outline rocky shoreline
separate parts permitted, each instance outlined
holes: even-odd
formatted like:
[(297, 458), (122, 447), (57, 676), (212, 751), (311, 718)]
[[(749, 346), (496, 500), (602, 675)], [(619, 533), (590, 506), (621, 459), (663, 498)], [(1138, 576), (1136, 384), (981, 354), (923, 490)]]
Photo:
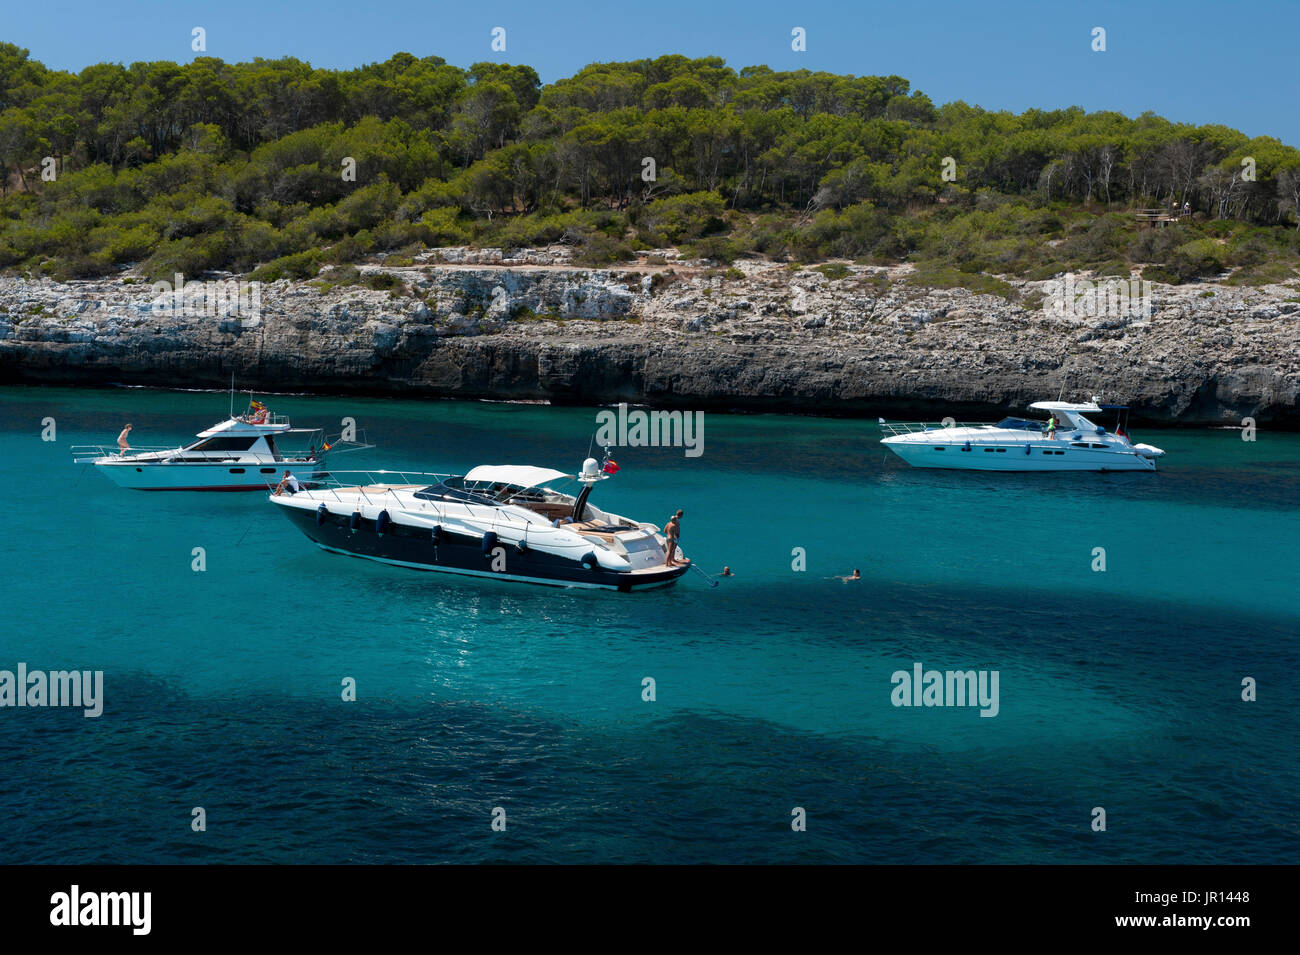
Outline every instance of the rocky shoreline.
[(256, 287), (256, 302), (214, 293), (218, 279), (170, 293), (131, 275), (75, 283), (0, 277), (0, 381), (226, 388), (233, 372), (243, 389), (537, 400), (591, 404), (625, 401), (667, 407), (875, 416), (983, 418), (1059, 395), (1081, 398), (1094, 394), (1132, 404), (1136, 421), (1185, 425), (1240, 424), (1243, 417), (1300, 429), (1300, 288), (1283, 285), (1240, 287), (1212, 283), (1150, 287), (1149, 312), (1072, 304), (1060, 309), (1059, 284), (1006, 279), (993, 295), (917, 284), (909, 266), (886, 268), (838, 263), (814, 268), (755, 261), (720, 269), (661, 250), (627, 266), (593, 269), (571, 265), (563, 248), (503, 254), (498, 250), (439, 249), (398, 266), (383, 262), (360, 267), (360, 284), (332, 285), (338, 271), (307, 281), (282, 280)]

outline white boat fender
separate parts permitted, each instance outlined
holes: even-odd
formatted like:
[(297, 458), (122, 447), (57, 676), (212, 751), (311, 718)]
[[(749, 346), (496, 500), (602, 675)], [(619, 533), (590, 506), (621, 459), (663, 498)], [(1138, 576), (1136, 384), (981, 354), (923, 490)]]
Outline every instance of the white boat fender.
[(382, 537), (392, 522), (388, 510), (382, 510), (376, 518), (375, 529), (378, 536)]
[(494, 532), (489, 532), (485, 533), (482, 539), (482, 553), (485, 558), (490, 558), (492, 550), (497, 546), (498, 535)]
[(354, 532), (358, 531), (361, 525), (362, 517), (360, 511), (354, 511), (351, 515), (349, 525), (351, 531)]
[(597, 568), (598, 564), (598, 559), (596, 553), (592, 551), (584, 554), (581, 560), (582, 567), (586, 570), (593, 570)]
[(316, 515), (316, 522), (319, 527), (324, 524), (328, 512), (328, 507), (323, 503), (317, 508)]

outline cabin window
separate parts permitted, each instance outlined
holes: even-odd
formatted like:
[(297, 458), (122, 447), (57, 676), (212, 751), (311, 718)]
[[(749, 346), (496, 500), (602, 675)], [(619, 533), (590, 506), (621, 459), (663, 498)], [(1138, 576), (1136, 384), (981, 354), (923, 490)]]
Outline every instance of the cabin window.
[(1073, 442), (1071, 446), (1081, 448), (1088, 448), (1089, 444), (1085, 442)]
[(939, 446), (937, 446), (932, 449), (935, 451), (941, 452), (946, 450), (945, 447)]
[(258, 439), (257, 437), (211, 437), (187, 449), (191, 451), (246, 451), (253, 447)]
[(999, 448), (995, 449), (997, 453), (1005, 453), (1007, 449), (1003, 448)]
[(245, 473), (245, 468), (229, 468), (229, 473), (234, 474), (241, 474)]
[(1092, 448), (1097, 449), (1105, 449), (1107, 445), (1103, 444), (1096, 443), (1088, 445)]
[(994, 426), (1001, 429), (1033, 431), (1041, 432), (1043, 428), (1043, 423), (1041, 422), (1012, 417), (1002, 419)]
[(983, 449), (985, 453), (992, 453), (996, 450), (993, 448), (985, 448)]
[(276, 473), (276, 469), (272, 467), (270, 468), (261, 468), (259, 473), (268, 474), (272, 474)]

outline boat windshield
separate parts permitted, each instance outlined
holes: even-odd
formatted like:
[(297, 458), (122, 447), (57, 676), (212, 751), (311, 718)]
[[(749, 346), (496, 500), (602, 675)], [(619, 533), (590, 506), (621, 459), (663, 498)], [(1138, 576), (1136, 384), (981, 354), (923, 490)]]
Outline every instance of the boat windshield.
[(1038, 432), (1042, 432), (1044, 426), (1043, 422), (1013, 417), (1009, 417), (1003, 419), (997, 423), (995, 427), (1002, 429)]
[(189, 451), (244, 451), (249, 450), (259, 441), (259, 436), (245, 437), (229, 437), (215, 436), (192, 445), (185, 449)]

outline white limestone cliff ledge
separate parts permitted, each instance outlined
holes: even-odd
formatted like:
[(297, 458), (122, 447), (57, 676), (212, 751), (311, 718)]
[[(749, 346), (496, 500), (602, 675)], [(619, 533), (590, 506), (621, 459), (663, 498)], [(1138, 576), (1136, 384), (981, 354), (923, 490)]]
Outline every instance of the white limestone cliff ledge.
[[(1142, 418), (1191, 424), (1238, 423), (1243, 416), (1300, 427), (1300, 285), (1239, 287), (1224, 283), (1145, 286), (1150, 308), (1116, 296), (1140, 290), (1112, 277), (1075, 276), (1075, 303), (1061, 308), (1060, 282), (998, 280), (995, 294), (918, 285), (910, 265), (887, 268), (836, 263), (811, 268), (748, 260), (720, 269), (659, 249), (626, 266), (575, 267), (564, 250), (433, 249), (411, 261), (381, 259), (351, 270), (326, 269), (313, 280), (266, 283), (240, 301), (232, 285), (223, 299), (212, 283), (237, 281), (234, 276), (208, 276), (209, 284), (162, 295), (139, 275), (66, 283), (0, 276), (0, 376), (3, 380), (219, 386), (234, 370), (247, 387), (586, 401), (636, 400), (650, 403), (859, 414), (984, 412), (1057, 395), (1067, 372), (1072, 394), (1098, 393), (1133, 403)], [(1085, 281), (1109, 282), (1090, 310)]]

